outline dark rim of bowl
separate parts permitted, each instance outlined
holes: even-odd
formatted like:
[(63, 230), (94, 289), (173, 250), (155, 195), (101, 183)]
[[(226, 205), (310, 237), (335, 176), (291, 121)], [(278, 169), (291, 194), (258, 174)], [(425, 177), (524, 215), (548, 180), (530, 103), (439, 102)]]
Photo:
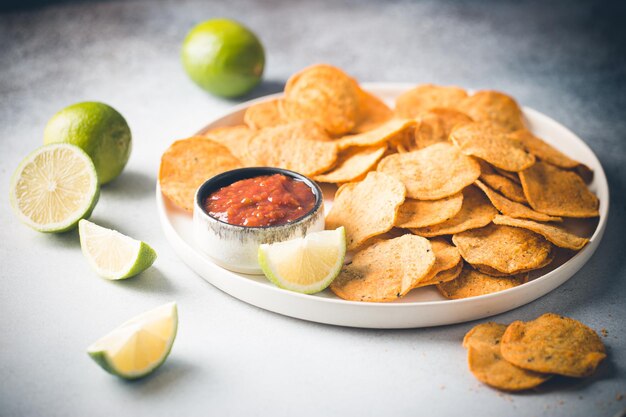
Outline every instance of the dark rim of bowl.
[[(311, 179), (303, 175), (293, 171), (281, 168), (269, 167), (249, 167), (231, 170), (217, 175), (204, 182), (198, 189), (196, 193), (196, 205), (210, 218), (222, 224), (243, 229), (265, 229), (285, 227), (299, 224), (309, 217), (319, 209), (323, 202), (323, 195), (319, 186)], [(271, 175), (273, 174), (282, 174), (294, 179), (299, 180), (303, 182), (310, 187), (315, 197), (315, 204), (313, 208), (295, 221), (278, 225), (260, 226), (245, 226), (228, 223), (212, 216), (205, 210), (203, 202), (211, 193), (241, 180), (248, 179), (264, 175)]]

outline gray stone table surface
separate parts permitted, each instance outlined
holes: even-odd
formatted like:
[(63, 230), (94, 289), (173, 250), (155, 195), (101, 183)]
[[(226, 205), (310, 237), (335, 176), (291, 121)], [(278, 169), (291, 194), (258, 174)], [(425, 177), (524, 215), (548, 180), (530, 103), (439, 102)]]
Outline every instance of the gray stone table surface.
[[(626, 407), (626, 284), (626, 218), (626, 44), (623, 2), (407, 1), (140, 1), (36, 3), (25, 9), (16, 1), (0, 14), (0, 416), (52, 416), (349, 415), (614, 416)], [(240, 19), (260, 36), (268, 52), (264, 83), (247, 98), (279, 91), (290, 74), (311, 63), (328, 62), (342, 67), (362, 81), (430, 82), (502, 90), (566, 125), (586, 141), (605, 166), (611, 189), (610, 214), (605, 238), (591, 261), (567, 283), (535, 302), (494, 318), (502, 322), (530, 319), (549, 311), (571, 316), (598, 330), (605, 328), (609, 358), (591, 380), (552, 383), (537, 391), (514, 395), (497, 392), (479, 383), (468, 371), (461, 338), (475, 322), (437, 328), (391, 331), (342, 328), (300, 321), (258, 309), (226, 295), (196, 276), (173, 252), (159, 227), (154, 192), (160, 155), (174, 139), (188, 136), (235, 103), (207, 95), (188, 80), (179, 61), (179, 47), (188, 29), (201, 20), (222, 16)], [(94, 99), (111, 104), (127, 118), (133, 132), (134, 152), (122, 177), (105, 187), (92, 219), (150, 243), (160, 254), (153, 268), (126, 282), (109, 282), (94, 275), (81, 254), (77, 234), (41, 235), (18, 223), (7, 200), (10, 175), (22, 157), (41, 144), (45, 122), (68, 103)], [(168, 362), (151, 377), (130, 383), (112, 377), (93, 364), (84, 351), (90, 343), (131, 316), (170, 300), (179, 302), (180, 331)]]

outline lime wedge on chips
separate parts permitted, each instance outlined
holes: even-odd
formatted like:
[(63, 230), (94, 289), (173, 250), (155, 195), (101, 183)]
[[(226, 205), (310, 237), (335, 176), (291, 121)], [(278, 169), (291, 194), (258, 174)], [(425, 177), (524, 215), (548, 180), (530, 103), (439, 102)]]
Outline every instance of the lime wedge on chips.
[(27, 156), (20, 164), (11, 178), (10, 191), (10, 199), (12, 207), (22, 222), (40, 232), (63, 232), (74, 228), (79, 220), (90, 215), (98, 199), (99, 193), (98, 179), (94, 165), (89, 156), (78, 147), (70, 144), (51, 144), (39, 148)]
[(141, 314), (124, 323), (120, 326), (91, 345), (87, 351), (91, 358), (109, 373), (125, 379), (136, 379), (151, 373), (165, 361), (170, 352), (177, 333), (178, 317), (176, 303), (172, 302)]
[(111, 280), (118, 280), (128, 278), (138, 274), (152, 265), (157, 256), (155, 251), (146, 243), (126, 236), (116, 231), (102, 227), (86, 220), (80, 220), (79, 225), (79, 232), (82, 251), (92, 267), (101, 277)]
[(270, 244), (260, 244), (258, 255), (259, 263), (266, 277), (278, 287), (297, 292), (310, 294), (322, 291), (334, 280), (341, 270), (346, 252), (346, 245), (345, 232), (343, 226), (335, 230), (322, 231), (309, 234), (304, 237), (287, 241)]

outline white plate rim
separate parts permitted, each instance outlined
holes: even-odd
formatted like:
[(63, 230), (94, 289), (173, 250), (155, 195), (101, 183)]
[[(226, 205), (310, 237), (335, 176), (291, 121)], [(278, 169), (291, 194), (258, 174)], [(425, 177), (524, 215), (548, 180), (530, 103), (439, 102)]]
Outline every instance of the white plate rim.
[[(566, 262), (553, 270), (520, 286), (495, 293), (457, 300), (439, 300), (393, 303), (367, 303), (333, 298), (319, 297), (291, 292), (265, 283), (261, 283), (221, 268), (211, 262), (208, 258), (180, 236), (168, 217), (165, 199), (161, 193), (158, 180), (156, 190), (157, 204), (161, 225), (169, 242), (186, 264), (203, 278), (218, 288), (236, 298), (242, 298), (205, 276), (190, 264), (183, 252), (188, 251), (202, 257), (231, 279), (257, 290), (273, 293), (281, 298), (295, 300), (306, 300), (307, 304), (313, 299), (322, 305), (331, 305), (376, 311), (397, 310), (401, 311), (445, 307), (452, 309), (462, 309), (469, 306), (483, 304), (501, 298), (515, 299), (518, 294), (532, 293), (534, 288), (549, 288), (546, 292), (539, 291), (531, 297), (521, 297), (526, 300), (519, 304), (515, 303), (505, 309), (497, 308), (486, 313), (477, 313), (460, 320), (442, 320), (425, 325), (442, 325), (467, 321), (504, 312), (528, 303), (550, 292), (573, 276), (591, 257), (597, 248), (605, 231), (608, 215), (610, 198), (608, 184), (604, 170), (596, 155), (586, 143), (567, 128), (548, 116), (531, 108), (523, 107), (524, 113), (567, 134), (580, 145), (592, 160), (591, 164), (594, 170), (594, 181), (598, 196), (602, 195), (600, 207), (600, 218), (597, 226), (587, 245)], [(407, 328), (424, 327), (424, 325), (404, 325), (400, 323), (391, 323), (387, 325), (369, 325), (363, 322), (352, 324), (343, 320), (316, 319), (280, 310), (280, 306), (269, 307), (260, 300), (244, 300), (243, 301), (280, 314), (321, 323), (355, 327), (388, 328)], [(281, 97), (283, 93), (276, 93), (251, 100), (234, 106), (211, 121), (200, 132), (204, 131), (221, 120), (256, 103)], [(379, 94), (381, 90), (391, 94), (406, 90), (416, 85), (411, 83), (362, 83), (363, 88)], [(556, 285), (545, 285), (549, 282)]]

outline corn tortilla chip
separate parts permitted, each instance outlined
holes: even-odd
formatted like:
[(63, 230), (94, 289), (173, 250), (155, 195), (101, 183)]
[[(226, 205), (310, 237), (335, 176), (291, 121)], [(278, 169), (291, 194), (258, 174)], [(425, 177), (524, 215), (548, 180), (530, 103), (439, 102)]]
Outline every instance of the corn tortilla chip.
[(558, 222), (562, 221), (562, 218), (550, 216), (536, 211), (522, 204), (509, 200), (488, 187), (480, 181), (476, 181), (475, 184), (480, 188), (495, 207), (502, 213), (510, 217), (530, 219), (540, 221), (554, 221)]
[(189, 212), (193, 211), (194, 205), (194, 199), (197, 188), (210, 178), (226, 171), (242, 167), (241, 162), (231, 154), (226, 147), (203, 137), (192, 137), (190, 138), (176, 141), (162, 154), (159, 175), (159, 181), (162, 193), (177, 206)]
[(279, 105), (280, 99), (275, 99), (266, 101), (252, 105), (244, 112), (244, 122), (249, 128), (257, 130), (266, 127), (270, 127), (285, 123), (286, 121), (280, 112)]
[(351, 148), (340, 153), (334, 166), (329, 172), (316, 176), (314, 179), (319, 182), (334, 183), (342, 183), (354, 181), (360, 178), (373, 168), (383, 155), (387, 149), (387, 144), (376, 147), (357, 147)]
[(522, 143), (527, 150), (541, 160), (564, 169), (572, 169), (580, 165), (580, 163), (570, 158), (541, 139), (535, 136), (530, 131), (523, 129), (511, 133), (509, 137)]
[(433, 285), (441, 284), (455, 279), (459, 276), (463, 269), (464, 263), (461, 259), (455, 266), (449, 269), (438, 272), (436, 275), (429, 279), (422, 279), (419, 283), (415, 285), (415, 289), (416, 288)]
[(466, 91), (458, 87), (452, 86), (439, 86), (431, 84), (422, 84), (404, 93), (397, 98), (395, 112), (400, 117), (413, 118), (434, 108), (456, 108), (467, 96)]
[(455, 279), (437, 285), (437, 288), (444, 297), (450, 299), (459, 299), (484, 295), (509, 289), (520, 285), (527, 282), (528, 278), (527, 274), (522, 274), (511, 277), (496, 277), (485, 274), (471, 268), (466, 265), (459, 276)]
[(594, 373), (598, 365), (606, 356), (605, 348), (599, 336), (591, 329), (578, 321), (551, 313), (547, 313), (530, 322), (515, 321), (508, 326), (502, 338), (501, 347), (501, 353), (505, 360), (517, 366), (537, 372), (552, 373), (572, 377), (587, 377)]
[(354, 129), (354, 133), (363, 133), (374, 129), (391, 119), (393, 115), (392, 110), (381, 100), (375, 96), (359, 88), (357, 90), (358, 108), (358, 112), (356, 125)]
[(446, 143), (439, 143), (417, 151), (401, 154), (393, 154), (382, 159), (378, 166), (377, 170), (395, 177), (405, 184), (408, 197), (421, 200), (438, 200), (456, 194), (475, 181), (480, 175), (480, 166), (475, 160), (462, 154), (453, 145)]
[(427, 115), (433, 115), (438, 116), (442, 123), (443, 127), (443, 131), (446, 138), (447, 138), (455, 127), (465, 124), (470, 123), (474, 121), (471, 117), (464, 113), (460, 111), (450, 108), (433, 108), (428, 111)]
[(576, 217), (599, 217), (599, 202), (596, 196), (588, 190), (583, 180), (575, 173), (563, 170), (546, 163), (538, 162), (533, 166), (521, 172), (520, 177), (525, 195), (531, 207), (537, 211), (555, 216)]
[(399, 137), (403, 138), (406, 131), (416, 123), (414, 120), (408, 119), (390, 119), (390, 120), (380, 125), (374, 129), (363, 133), (345, 136), (335, 141), (339, 149), (342, 150), (355, 146), (374, 146), (384, 144), (393, 140)]
[(518, 219), (507, 216), (497, 215), (493, 221), (496, 224), (524, 228), (539, 234), (558, 247), (574, 250), (581, 250), (589, 241), (589, 239), (577, 236), (562, 227), (540, 223), (534, 221)]
[(329, 65), (320, 64), (306, 68), (289, 79), (285, 88), (285, 97), (281, 104), (282, 112), (288, 120), (310, 120), (316, 122), (332, 135), (340, 135), (351, 131), (356, 125), (358, 114), (358, 86), (355, 81), (341, 70)]
[(338, 190), (332, 207), (326, 219), (326, 229), (334, 229), (340, 226), (345, 227), (348, 250), (354, 250), (364, 243), (367, 239), (386, 232), (392, 228), (397, 217), (398, 209), (405, 199), (405, 189), (401, 182), (385, 174), (371, 171), (361, 183), (349, 183)]
[(427, 112), (417, 119), (418, 122), (414, 129), (414, 145), (409, 149), (414, 150), (422, 149), (439, 142), (446, 142), (448, 137), (446, 133), (444, 124), (441, 118), (437, 115)]
[(550, 375), (526, 370), (511, 364), (502, 357), (500, 343), (507, 326), (492, 322), (476, 325), (467, 333), (462, 344), (468, 349), (468, 363), (470, 371), (479, 381), (498, 389), (508, 391), (519, 391), (534, 388), (549, 379)]
[(491, 276), (498, 277), (508, 277), (529, 272), (534, 270), (538, 270), (543, 268), (551, 263), (554, 259), (554, 251), (552, 251), (548, 257), (541, 263), (531, 268), (524, 269), (518, 270), (513, 273), (505, 273), (487, 265), (479, 264), (472, 264), (472, 267), (481, 272)]
[(432, 250), (435, 256), (435, 262), (431, 268), (425, 276), (414, 284), (413, 288), (420, 287), (426, 285), (431, 285), (439, 282), (434, 278), (441, 272), (449, 270), (457, 266), (461, 261), (461, 257), (457, 248), (441, 238), (438, 238), (430, 240)]
[(476, 121), (481, 121), (493, 123), (510, 132), (524, 128), (524, 123), (521, 109), (515, 100), (511, 97), (500, 92), (485, 90), (478, 92), (467, 98), (457, 106), (459, 110), (464, 112)]
[(497, 167), (510, 171), (518, 172), (532, 166), (535, 162), (535, 157), (526, 151), (520, 142), (508, 138), (506, 130), (488, 122), (477, 122), (459, 126), (453, 130), (450, 136), (451, 140), (459, 147), (464, 154), (478, 157)]
[(458, 214), (461, 209), (463, 201), (463, 194), (459, 193), (439, 200), (431, 200), (423, 201), (421, 200), (407, 199), (399, 209), (398, 216), (395, 226), (405, 228), (417, 228), (429, 226), (442, 223), (452, 218)]
[(465, 124), (473, 122), (471, 118), (465, 114), (454, 109), (442, 108), (436, 108), (428, 111), (417, 118), (418, 123), (415, 127), (415, 131), (414, 138), (415, 146), (411, 147), (412, 150), (422, 149), (435, 143), (448, 141), (449, 135), (455, 127)]
[(425, 237), (431, 237), (459, 233), (466, 230), (483, 227), (490, 223), (497, 213), (497, 211), (480, 190), (473, 186), (470, 186), (463, 190), (463, 199), (461, 209), (454, 217), (444, 222), (426, 227), (410, 229), (412, 233)]
[(340, 274), (330, 285), (331, 290), (338, 296), (347, 300), (375, 302), (385, 302), (395, 300), (405, 295), (413, 286), (417, 282), (425, 276), (435, 263), (435, 256), (428, 240), (417, 236), (409, 235), (404, 235), (394, 239), (377, 242), (365, 249), (356, 253), (351, 263), (343, 268)]
[(500, 169), (500, 168), (493, 166), (491, 166), (495, 172), (509, 179), (519, 185), (521, 185), (521, 181), (517, 172), (512, 172)]
[(452, 240), (459, 250), (464, 260), (472, 265), (476, 264), (488, 266), (502, 273), (509, 274), (540, 268), (551, 255), (552, 245), (539, 235), (525, 229), (491, 224), (482, 228), (469, 230), (453, 235)]
[(334, 164), (337, 158), (337, 149), (335, 143), (327, 140), (327, 136), (323, 130), (313, 122), (293, 122), (273, 127), (264, 128), (256, 132), (248, 141), (246, 160), (258, 166), (268, 166), (289, 169), (307, 176), (312, 176), (327, 170)]
[(245, 125), (237, 125), (235, 126), (230, 126), (214, 128), (203, 133), (203, 136), (228, 148), (231, 154), (237, 158), (245, 165), (251, 165), (248, 160), (247, 149), (248, 143), (254, 132)]
[(497, 191), (509, 199), (519, 203), (527, 203), (526, 199), (518, 179), (517, 182), (506, 176), (501, 175), (494, 170), (489, 164), (481, 160), (480, 159), (481, 171), (480, 180), (493, 189)]

